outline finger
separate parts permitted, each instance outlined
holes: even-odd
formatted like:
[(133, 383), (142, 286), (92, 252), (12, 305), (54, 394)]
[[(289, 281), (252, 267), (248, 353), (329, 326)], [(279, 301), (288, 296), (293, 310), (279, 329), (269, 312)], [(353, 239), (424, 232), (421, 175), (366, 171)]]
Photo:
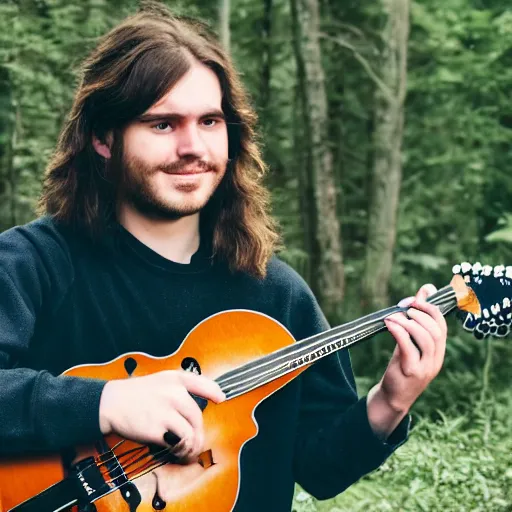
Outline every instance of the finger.
[(184, 371), (179, 373), (182, 382), (189, 392), (197, 395), (217, 403), (224, 401), (226, 397), (218, 384), (214, 381), (204, 376)]
[(183, 448), (177, 451), (176, 455), (180, 458), (183, 463), (197, 462), (198, 455), (204, 451), (203, 447), (204, 443), (204, 437), (197, 432), (193, 441), (183, 446)]
[(195, 401), (185, 389), (178, 393), (175, 388), (173, 391), (174, 396), (173, 397), (172, 404), (177, 412), (179, 412), (187, 421), (195, 431), (199, 431), (203, 429), (203, 415), (201, 409)]
[(414, 310), (419, 310), (424, 312), (432, 318), (438, 327), (441, 333), (439, 337), (434, 337), (435, 345), (435, 362), (440, 365), (443, 362), (446, 349), (447, 329), (447, 324), (445, 319), (438, 306), (424, 302), (414, 302)]
[(398, 323), (385, 319), (386, 326), (396, 341), (399, 348), (400, 365), (405, 376), (411, 376), (415, 367), (419, 364), (420, 358), (419, 352), (414, 346), (411, 341), (409, 333), (401, 326)]
[(422, 300), (426, 300), (427, 297), (433, 294), (437, 291), (437, 289), (433, 284), (429, 283), (424, 285), (419, 289), (419, 290), (416, 295), (416, 299)]
[(205, 440), (204, 429), (200, 430), (202, 431), (199, 431), (197, 436), (196, 437), (196, 444), (194, 448), (194, 452), (198, 455), (204, 451)]
[(415, 321), (425, 329), (431, 336), (435, 344), (436, 349), (437, 343), (443, 338), (443, 333), (441, 328), (438, 324), (434, 318), (427, 313), (415, 307), (411, 307), (407, 312), (409, 318)]
[(439, 307), (433, 304), (423, 301), (416, 301), (410, 306), (413, 308), (424, 312), (432, 318), (438, 326), (444, 336), (447, 334), (447, 325), (446, 320)]
[(184, 460), (182, 461), (188, 463), (193, 462), (197, 462), (198, 457), (204, 450), (204, 436), (203, 432), (199, 432), (201, 433), (196, 433), (194, 444), (190, 444), (188, 451), (182, 452), (181, 457)]
[(397, 306), (402, 307), (406, 307), (410, 305), (414, 302), (415, 298), (414, 296), (410, 296), (403, 299), (398, 302)]
[[(193, 428), (183, 416), (174, 409), (170, 409), (166, 414), (166, 422), (164, 426), (163, 441), (171, 447), (171, 451), (174, 453), (180, 452), (184, 447), (188, 447), (195, 442), (194, 437), (195, 437)], [(176, 443), (172, 444), (167, 443), (168, 440), (172, 442), (176, 440), (175, 436), (180, 440)], [(173, 436), (166, 433), (168, 432), (175, 435)]]
[(390, 316), (390, 321), (398, 324), (407, 332), (410, 338), (413, 338), (414, 342), (411, 339), (411, 342), (417, 345), (421, 354), (421, 358), (433, 359), (435, 351), (435, 342), (428, 330), (413, 319), (408, 319), (400, 315), (394, 315), (392, 320)]

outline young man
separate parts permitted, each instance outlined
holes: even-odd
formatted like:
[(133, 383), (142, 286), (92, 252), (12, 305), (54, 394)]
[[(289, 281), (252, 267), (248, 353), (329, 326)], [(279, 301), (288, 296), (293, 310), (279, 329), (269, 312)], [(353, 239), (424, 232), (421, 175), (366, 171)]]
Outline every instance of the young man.
[[(41, 205), (46, 215), (27, 225), (14, 228), (0, 235), (0, 438), (2, 454), (39, 450), (56, 450), (91, 442), (112, 431), (133, 440), (162, 444), (167, 430), (176, 436), (175, 454), (187, 461), (196, 458), (203, 446), (202, 415), (189, 392), (220, 403), (224, 397), (216, 382), (178, 369), (130, 379), (107, 381), (57, 376), (73, 365), (107, 362), (126, 352), (140, 351), (162, 357), (175, 351), (192, 328), (208, 316), (232, 308), (263, 312), (283, 324), (299, 340), (329, 328), (308, 287), (294, 271), (273, 256), (277, 235), (267, 209), (267, 192), (260, 183), (265, 169), (254, 136), (254, 116), (228, 57), (203, 24), (174, 17), (162, 7), (154, 6), (130, 18), (107, 34), (83, 65), (83, 77), (47, 173)], [(444, 357), (447, 325), (438, 309), (424, 301), (432, 286), (427, 284), (418, 293), (407, 318), (398, 314), (386, 323), (398, 346), (383, 377), (366, 397), (358, 400), (347, 351), (324, 358), (256, 408), (259, 434), (243, 448), (237, 511), (290, 511), (295, 480), (319, 499), (334, 496), (380, 464), (407, 438), (409, 408), (439, 371)], [(165, 476), (151, 475), (152, 491), (166, 500)]]

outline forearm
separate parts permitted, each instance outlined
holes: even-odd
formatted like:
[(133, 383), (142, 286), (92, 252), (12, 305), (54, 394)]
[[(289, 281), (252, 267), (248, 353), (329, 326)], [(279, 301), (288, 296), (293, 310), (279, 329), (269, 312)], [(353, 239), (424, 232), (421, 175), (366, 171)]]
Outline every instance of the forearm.
[(367, 411), (369, 424), (374, 432), (380, 439), (385, 440), (390, 436), (408, 413), (407, 409), (400, 407), (394, 407), (389, 401), (382, 390), (381, 384), (379, 383), (369, 391), (367, 398)]
[(56, 451), (69, 446), (91, 442), (101, 436), (98, 413), (99, 409), (99, 400), (104, 382), (92, 379), (83, 379), (72, 377), (55, 377), (47, 372), (37, 372), (32, 369), (0, 369), (0, 453), (17, 453), (44, 450), (49, 451)]
[(389, 440), (385, 441), (378, 436), (370, 425), (367, 413), (367, 399), (363, 398), (343, 412), (333, 415), (331, 419), (323, 422), (316, 431), (300, 432), (295, 454), (295, 474), (297, 482), (306, 490), (317, 498), (326, 499), (336, 496), (363, 476), (380, 466), (393, 451), (407, 439), (409, 423), (404, 419)]

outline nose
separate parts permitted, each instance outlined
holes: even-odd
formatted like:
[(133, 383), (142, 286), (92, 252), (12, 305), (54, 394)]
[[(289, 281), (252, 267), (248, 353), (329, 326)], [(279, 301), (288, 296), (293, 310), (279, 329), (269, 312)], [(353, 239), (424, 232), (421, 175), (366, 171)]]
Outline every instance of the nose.
[(206, 155), (206, 145), (198, 126), (192, 123), (190, 123), (180, 128), (177, 139), (177, 155), (181, 158), (189, 157), (202, 158)]

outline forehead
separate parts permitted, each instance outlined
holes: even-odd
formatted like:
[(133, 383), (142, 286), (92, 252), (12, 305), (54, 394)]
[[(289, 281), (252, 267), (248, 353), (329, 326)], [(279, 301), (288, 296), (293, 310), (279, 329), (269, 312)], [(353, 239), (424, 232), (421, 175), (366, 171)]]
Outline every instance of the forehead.
[(221, 109), (222, 97), (221, 85), (217, 76), (210, 68), (194, 60), (192, 65), (185, 75), (156, 103), (148, 109), (147, 113), (155, 114), (172, 112), (181, 115), (190, 115), (199, 114), (206, 110), (217, 109)]

